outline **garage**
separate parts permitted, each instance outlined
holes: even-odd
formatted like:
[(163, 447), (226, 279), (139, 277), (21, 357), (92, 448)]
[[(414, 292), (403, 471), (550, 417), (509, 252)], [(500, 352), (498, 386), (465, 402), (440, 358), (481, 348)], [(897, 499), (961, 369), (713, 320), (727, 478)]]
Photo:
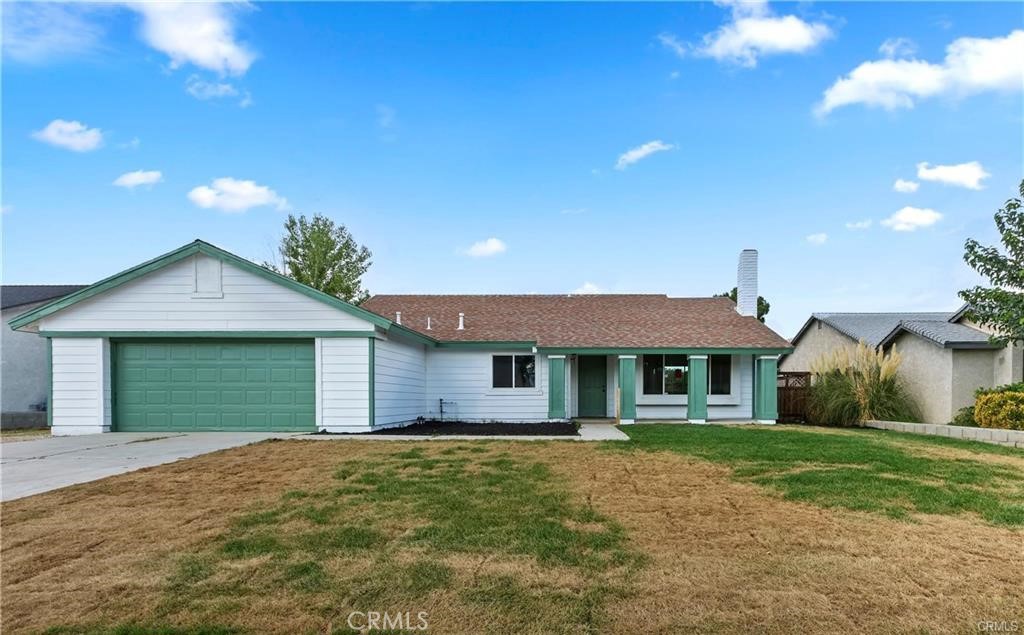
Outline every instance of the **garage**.
[(315, 431), (315, 394), (314, 345), (312, 340), (198, 341), (116, 341), (112, 343), (113, 407), (113, 429), (120, 431)]

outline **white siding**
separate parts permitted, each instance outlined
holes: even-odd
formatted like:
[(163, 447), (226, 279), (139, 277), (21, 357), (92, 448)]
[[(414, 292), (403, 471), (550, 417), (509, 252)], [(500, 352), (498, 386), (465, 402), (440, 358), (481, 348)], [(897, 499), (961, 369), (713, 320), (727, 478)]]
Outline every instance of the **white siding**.
[(315, 347), (316, 357), (316, 379), (317, 419), (318, 427), (329, 432), (364, 432), (370, 430), (369, 413), (369, 338), (317, 338)]
[(377, 340), (375, 344), (375, 426), (385, 427), (415, 421), (418, 417), (426, 416), (426, 354), (425, 347), (419, 344), (405, 343), (393, 340)]
[[(708, 395), (708, 420), (751, 420), (753, 410), (753, 357), (749, 355), (733, 355), (732, 360), (732, 393), (728, 395)], [(642, 394), (642, 358), (638, 357), (637, 370), (638, 375), (637, 392), (637, 419), (683, 419), (687, 417), (686, 396), (655, 396)]]
[[(210, 260), (207, 256), (197, 255), (170, 265), (63, 310), (41, 320), (40, 330), (61, 331), (165, 331), (352, 330), (373, 330), (370, 323), (269, 280), (227, 264), (222, 267), (222, 294), (209, 293), (212, 283), (206, 280), (198, 293), (196, 289), (196, 259)], [(216, 268), (199, 268), (207, 274)]]
[(111, 394), (109, 352), (109, 342), (102, 338), (54, 338), (52, 343), (53, 361), (53, 435), (89, 434), (109, 431), (111, 418), (110, 398)]
[(499, 351), (463, 351), (434, 349), (427, 355), (426, 408), (428, 417), (439, 417), (439, 399), (445, 399), (445, 419), (457, 419), (467, 421), (535, 422), (548, 420), (547, 385), (548, 378), (547, 374), (548, 366), (546, 356), (538, 354), (536, 362), (536, 387), (532, 389), (492, 389), (492, 355), (512, 353)]

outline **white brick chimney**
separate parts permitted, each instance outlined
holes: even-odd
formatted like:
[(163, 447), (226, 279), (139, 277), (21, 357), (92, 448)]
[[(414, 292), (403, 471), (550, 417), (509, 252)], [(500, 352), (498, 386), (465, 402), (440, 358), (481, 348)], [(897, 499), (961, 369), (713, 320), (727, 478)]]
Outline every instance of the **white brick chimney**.
[(740, 252), (737, 276), (737, 292), (736, 309), (739, 314), (746, 316), (757, 316), (758, 282), (758, 252), (754, 249), (746, 249)]

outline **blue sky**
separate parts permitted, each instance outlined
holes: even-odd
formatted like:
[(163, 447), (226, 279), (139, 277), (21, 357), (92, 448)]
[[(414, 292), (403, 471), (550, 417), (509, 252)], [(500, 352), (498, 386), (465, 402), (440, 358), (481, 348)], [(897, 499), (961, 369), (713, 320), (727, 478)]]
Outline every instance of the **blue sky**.
[(733, 287), (737, 252), (750, 246), (761, 251), (761, 291), (773, 305), (768, 324), (790, 337), (811, 311), (953, 309), (957, 291), (977, 280), (960, 258), (965, 237), (996, 241), (991, 216), (1023, 177), (1024, 18), (1020, 4), (892, 3), (432, 4), (37, 5), (5, 3), (2, 82), (3, 282), (87, 284), (200, 237), (255, 261), (270, 258), (286, 213), (324, 213), (345, 224), (375, 255), (365, 282), (371, 292), (560, 293), (582, 290), (707, 295)]

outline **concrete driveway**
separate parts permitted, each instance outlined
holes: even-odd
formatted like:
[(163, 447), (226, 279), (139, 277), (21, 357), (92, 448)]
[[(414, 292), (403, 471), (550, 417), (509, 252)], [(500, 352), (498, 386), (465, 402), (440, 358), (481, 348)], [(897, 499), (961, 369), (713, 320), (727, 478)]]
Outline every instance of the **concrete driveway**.
[(129, 433), (125, 432), (63, 437), (49, 437), (31, 440), (0, 443), (0, 500), (6, 501), (136, 470), (273, 438), (285, 438), (298, 435), (291, 433), (214, 432), (194, 433)]

